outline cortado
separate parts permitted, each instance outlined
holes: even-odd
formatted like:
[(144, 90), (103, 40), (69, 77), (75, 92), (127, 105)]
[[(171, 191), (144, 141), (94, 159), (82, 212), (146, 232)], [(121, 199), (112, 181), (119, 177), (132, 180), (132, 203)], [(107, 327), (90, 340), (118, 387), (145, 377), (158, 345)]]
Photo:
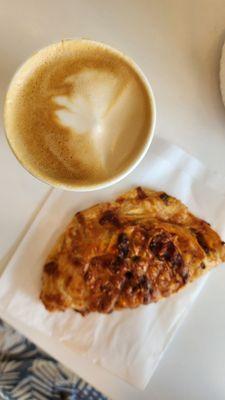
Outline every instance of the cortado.
[(6, 132), (9, 143), (17, 158), (28, 171), (38, 178), (53, 185), (68, 189), (81, 189), (96, 187), (108, 182), (115, 181), (117, 177), (126, 172), (140, 157), (149, 140), (149, 134), (152, 124), (152, 98), (150, 94), (150, 89), (143, 75), (133, 61), (118, 51), (106, 45), (88, 40), (66, 40), (45, 48), (33, 55), (19, 70), (15, 75), (10, 85), (6, 98), (4, 116)]

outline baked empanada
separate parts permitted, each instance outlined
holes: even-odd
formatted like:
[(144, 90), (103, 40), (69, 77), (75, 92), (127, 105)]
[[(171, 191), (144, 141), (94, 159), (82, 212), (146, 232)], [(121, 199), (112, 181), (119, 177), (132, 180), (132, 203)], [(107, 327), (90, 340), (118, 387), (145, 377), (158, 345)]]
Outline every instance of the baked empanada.
[(140, 305), (155, 302), (176, 292), (215, 266), (225, 260), (225, 246), (216, 232), (212, 229), (208, 223), (192, 215), (180, 201), (164, 193), (138, 187), (119, 197), (116, 201), (99, 204), (76, 214), (50, 254), (44, 266), (42, 281), (41, 300), (49, 311), (63, 310), (71, 308), (83, 314), (95, 311), (105, 313), (124, 308), (134, 308)]

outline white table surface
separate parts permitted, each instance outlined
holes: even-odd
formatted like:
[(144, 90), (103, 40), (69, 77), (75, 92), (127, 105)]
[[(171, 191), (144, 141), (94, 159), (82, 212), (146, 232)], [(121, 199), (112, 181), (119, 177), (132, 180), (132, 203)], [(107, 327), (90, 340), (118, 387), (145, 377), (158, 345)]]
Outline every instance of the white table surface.
[[(142, 68), (149, 79), (155, 94), (157, 109), (157, 121), (156, 132), (179, 145), (197, 157), (212, 169), (225, 173), (225, 112), (221, 100), (218, 77), (220, 53), (225, 36), (225, 0), (47, 0), (0, 0), (0, 104), (2, 109), (6, 88), (16, 68), (34, 51), (61, 38), (86, 37), (107, 42), (129, 54)], [(217, 269), (210, 277), (204, 289), (166, 353), (145, 392), (138, 392), (101, 369), (87, 364), (84, 360), (61, 351), (53, 342), (30, 331), (24, 330), (24, 326), (16, 324), (19, 329), (79, 373), (105, 393), (116, 400), (200, 400), (225, 399), (225, 269)], [(0, 270), (3, 270), (26, 229), (34, 217), (49, 190), (47, 186), (38, 182), (22, 169), (11, 153), (6, 143), (1, 116), (0, 138)], [(9, 316), (2, 313), (3, 317), (15, 325), (15, 321), (10, 321)]]

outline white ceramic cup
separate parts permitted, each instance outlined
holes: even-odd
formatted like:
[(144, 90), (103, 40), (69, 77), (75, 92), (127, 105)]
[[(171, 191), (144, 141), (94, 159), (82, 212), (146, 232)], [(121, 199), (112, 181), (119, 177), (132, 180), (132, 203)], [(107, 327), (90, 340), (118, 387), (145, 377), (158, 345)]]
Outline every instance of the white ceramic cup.
[[(105, 188), (119, 182), (135, 169), (144, 157), (148, 150), (152, 141), (154, 133), (156, 118), (156, 110), (155, 101), (152, 89), (147, 78), (139, 66), (130, 58), (124, 54), (108, 45), (94, 41), (85, 39), (68, 39), (71, 40), (79, 40), (91, 42), (102, 45), (117, 54), (125, 60), (137, 74), (143, 83), (149, 99), (149, 104), (151, 116), (148, 129), (148, 133), (138, 156), (133, 159), (126, 168), (125, 168), (119, 173), (100, 183), (95, 184), (77, 185), (75, 181), (72, 185), (61, 183), (54, 184), (51, 180), (47, 178), (43, 179), (30, 169), (22, 159), (19, 152), (14, 147), (7, 132), (7, 127), (5, 122), (5, 129), (6, 135), (9, 145), (17, 159), (24, 168), (36, 178), (48, 184), (65, 190), (82, 191), (90, 191)], [(6, 96), (4, 111), (4, 119), (6, 122), (5, 116), (10, 103), (10, 94), (13, 89), (14, 85), (18, 84), (18, 80), (23, 73), (24, 69), (27, 70), (32, 59), (38, 53), (36, 53), (28, 59), (24, 63), (17, 71), (13, 77), (9, 86)], [(51, 45), (40, 50), (41, 51), (47, 50)]]

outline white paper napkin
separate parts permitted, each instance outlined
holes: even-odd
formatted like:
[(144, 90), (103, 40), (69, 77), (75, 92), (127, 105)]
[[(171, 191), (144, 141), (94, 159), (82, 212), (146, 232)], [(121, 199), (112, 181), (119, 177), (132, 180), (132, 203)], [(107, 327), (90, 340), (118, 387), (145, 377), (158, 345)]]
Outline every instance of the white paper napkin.
[(0, 306), (7, 310), (12, 316), (46, 334), (57, 338), (73, 352), (79, 352), (89, 359), (138, 388), (144, 389), (152, 375), (159, 361), (179, 324), (191, 306), (202, 287), (207, 277), (196, 282), (177, 294), (156, 304), (141, 307), (135, 310), (125, 310), (106, 315), (93, 314), (83, 317), (72, 311), (53, 313), (48, 313), (39, 300), (41, 274), (44, 260), (59, 234), (65, 227), (75, 212), (99, 202), (112, 199), (132, 187), (141, 185), (159, 190), (163, 190), (183, 201), (198, 216), (208, 221), (225, 238), (225, 178), (221, 176), (208, 171), (202, 164), (179, 148), (163, 140), (156, 137), (147, 155), (138, 168), (128, 177), (113, 187), (89, 193), (76, 193), (53, 190), (48, 199), (17, 250), (0, 280)]

